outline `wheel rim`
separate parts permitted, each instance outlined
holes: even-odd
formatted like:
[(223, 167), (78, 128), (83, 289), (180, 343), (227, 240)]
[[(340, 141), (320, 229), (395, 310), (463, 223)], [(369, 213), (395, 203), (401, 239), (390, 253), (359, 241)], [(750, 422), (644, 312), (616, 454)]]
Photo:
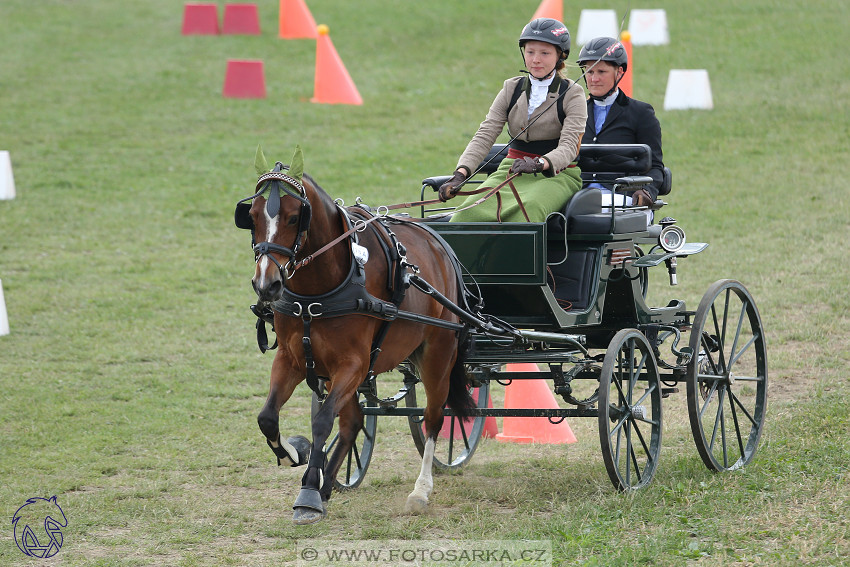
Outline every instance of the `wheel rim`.
[[(343, 460), (334, 482), (334, 488), (341, 492), (352, 490), (361, 484), (371, 461), (375, 440), (377, 420), (377, 415), (365, 415), (364, 423), (347, 455)], [(338, 420), (335, 420), (334, 426), (330, 436), (323, 449), (328, 457), (335, 448), (339, 440)], [(374, 404), (364, 401), (362, 394), (358, 393), (358, 402), (368, 407), (374, 407)], [(314, 394), (313, 399), (313, 416), (318, 408), (318, 403)]]
[[(464, 420), (454, 416), (445, 416), (443, 430), (448, 432), (448, 439), (440, 438), (436, 444), (433, 465), (436, 470), (450, 470), (460, 468), (472, 457), (483, 433), (486, 417), (476, 417)], [(424, 417), (421, 413), (407, 417), (412, 437), (421, 456), (424, 452), (426, 438), (423, 428)], [(489, 381), (482, 381), (479, 387), (469, 389), (478, 391), (477, 408), (486, 408), (489, 400)], [(410, 389), (405, 399), (405, 407), (418, 407), (416, 390), (421, 388), (421, 382), (417, 380), (416, 385)], [(459, 434), (459, 438), (455, 439), (455, 434)], [(414, 375), (419, 376), (415, 371)]]
[(656, 360), (648, 341), (642, 333), (634, 329), (623, 329), (613, 338), (606, 353), (600, 377), (598, 418), (603, 457), (609, 477), (616, 488), (622, 491), (633, 490), (647, 485), (651, 480), (657, 467), (661, 444), (662, 419), (660, 383)]
[(703, 297), (694, 320), (689, 346), (696, 355), (689, 365), (687, 380), (689, 414), (693, 436), (701, 457), (708, 468), (715, 471), (734, 470), (747, 464), (755, 456), (762, 432), (767, 401), (767, 372), (766, 343), (760, 317), (756, 306), (748, 291), (738, 281), (722, 280), (714, 284)]

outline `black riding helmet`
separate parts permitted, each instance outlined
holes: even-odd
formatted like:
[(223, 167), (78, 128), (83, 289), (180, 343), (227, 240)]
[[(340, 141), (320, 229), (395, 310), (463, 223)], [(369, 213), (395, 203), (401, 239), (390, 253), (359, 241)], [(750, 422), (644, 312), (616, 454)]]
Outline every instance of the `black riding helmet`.
[[(582, 47), (577, 60), (578, 65), (583, 68), (599, 61), (603, 61), (611, 63), (617, 67), (622, 67), (624, 75), (628, 67), (628, 56), (626, 50), (617, 39), (609, 37), (598, 37), (589, 41)], [(601, 96), (589, 95), (593, 100), (603, 100), (615, 92), (622, 77), (615, 81), (614, 85), (605, 95)]]
[(624, 72), (628, 69), (628, 57), (625, 49), (621, 44), (609, 52), (610, 47), (619, 41), (614, 38), (608, 37), (598, 37), (587, 42), (582, 48), (579, 54), (577, 62), (579, 66), (584, 67), (589, 62), (604, 61), (612, 63), (616, 66), (622, 67)]
[(567, 59), (570, 51), (570, 34), (566, 26), (560, 21), (550, 18), (537, 18), (526, 25), (522, 31), (518, 41), (520, 49), (524, 46), (525, 42), (530, 40), (546, 42), (557, 46), (561, 51), (561, 59)]

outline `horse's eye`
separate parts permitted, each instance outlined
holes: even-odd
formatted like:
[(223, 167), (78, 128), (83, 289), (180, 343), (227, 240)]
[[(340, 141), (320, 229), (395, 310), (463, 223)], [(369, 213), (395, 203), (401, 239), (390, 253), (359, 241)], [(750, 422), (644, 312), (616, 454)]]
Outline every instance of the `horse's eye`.
[(298, 223), (299, 217), (298, 215), (294, 215), (290, 217), (287, 223), (289, 225), (294, 225)]

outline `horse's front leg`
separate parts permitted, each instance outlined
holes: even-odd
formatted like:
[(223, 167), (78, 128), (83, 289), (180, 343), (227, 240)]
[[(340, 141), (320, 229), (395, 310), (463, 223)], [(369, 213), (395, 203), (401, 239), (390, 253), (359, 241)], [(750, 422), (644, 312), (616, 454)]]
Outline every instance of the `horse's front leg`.
[(301, 382), (302, 378), (298, 369), (294, 367), (286, 355), (285, 350), (281, 349), (276, 353), (272, 366), (269, 395), (263, 407), (258, 416), (258, 424), (267, 441), (268, 445), (277, 457), (278, 465), (299, 466), (306, 463), (310, 452), (310, 442), (306, 437), (298, 435), (282, 439), (279, 429), (279, 414), (281, 408), (291, 396), (297, 384)]
[[(306, 469), (302, 479), (302, 486), (294, 504), (293, 522), (300, 525), (314, 523), (323, 519), (327, 514), (327, 500), (333, 483), (332, 479), (326, 478), (325, 472), (327, 467), (326, 456), (323, 448), (332, 429), (334, 420), (336, 416), (336, 405), (338, 398), (338, 390), (333, 389), (328, 395), (312, 419), (312, 427), (313, 443)], [(328, 490), (322, 491), (328, 484)], [(323, 491), (327, 495), (323, 499)]]
[(348, 456), (355, 442), (358, 435), (363, 428), (364, 418), (355, 394), (345, 400), (338, 414), (339, 424), (339, 438), (333, 453), (329, 459), (325, 471), (325, 483), (321, 491), (322, 498), (324, 502), (328, 501), (340, 468)]

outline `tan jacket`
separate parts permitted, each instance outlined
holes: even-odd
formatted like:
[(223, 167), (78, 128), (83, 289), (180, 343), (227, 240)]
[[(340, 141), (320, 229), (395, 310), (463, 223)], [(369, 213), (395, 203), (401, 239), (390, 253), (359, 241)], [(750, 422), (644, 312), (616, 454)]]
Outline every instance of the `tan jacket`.
[(559, 140), (558, 147), (544, 155), (556, 173), (568, 167), (576, 158), (585, 129), (587, 117), (586, 96), (581, 86), (568, 79), (560, 79), (570, 85), (561, 102), (565, 111), (564, 124), (560, 123), (556, 106), (551, 104), (559, 96), (558, 89), (560, 82), (556, 79), (550, 87), (547, 99), (528, 117), (528, 92), (521, 95), (507, 117), (506, 112), (518, 81), (524, 80), (523, 75), (506, 80), (502, 89), (493, 102), (485, 119), (459, 159), (458, 167), (464, 166), (472, 173), (485, 157), (503, 130), (506, 122), (508, 126), (508, 134), (512, 137), (518, 133), (539, 115), (543, 114), (527, 131), (520, 133), (518, 141)]

